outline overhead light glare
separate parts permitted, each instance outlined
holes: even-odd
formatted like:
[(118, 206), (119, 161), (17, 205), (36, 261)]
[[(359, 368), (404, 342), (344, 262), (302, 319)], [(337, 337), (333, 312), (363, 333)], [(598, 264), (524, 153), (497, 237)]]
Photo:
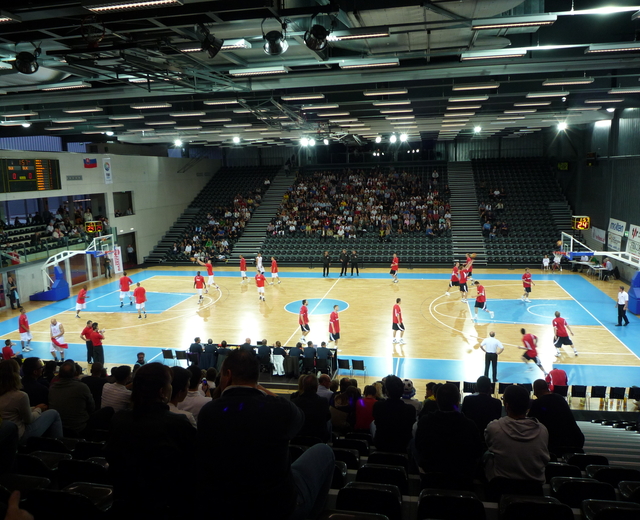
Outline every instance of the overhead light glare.
[(397, 137), (394, 133), (393, 135), (391, 135), (389, 139), (391, 143), (396, 143), (397, 139)]
[(559, 122), (557, 125), (557, 130), (560, 131), (565, 131), (567, 128), (567, 123), (565, 122)]

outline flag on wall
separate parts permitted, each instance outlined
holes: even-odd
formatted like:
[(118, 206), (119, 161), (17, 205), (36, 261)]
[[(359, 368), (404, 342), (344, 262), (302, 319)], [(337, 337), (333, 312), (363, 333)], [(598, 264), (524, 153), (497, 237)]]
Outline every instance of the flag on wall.
[(84, 158), (86, 159), (83, 159), (84, 164), (84, 168), (97, 168), (98, 164), (96, 159)]

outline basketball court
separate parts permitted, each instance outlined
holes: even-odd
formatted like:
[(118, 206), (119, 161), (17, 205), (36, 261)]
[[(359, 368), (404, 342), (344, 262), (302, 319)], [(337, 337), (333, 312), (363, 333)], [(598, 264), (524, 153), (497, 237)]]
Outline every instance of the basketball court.
[[(486, 287), (487, 307), (496, 314), (494, 320), (481, 310), (476, 323), (472, 322), (475, 289), (470, 286), (469, 303), (462, 303), (457, 289), (445, 296), (451, 272), (441, 269), (399, 270), (399, 283), (393, 284), (388, 271), (361, 269), (360, 276), (339, 277), (336, 269), (325, 279), (319, 269), (281, 269), (281, 284), (266, 285), (266, 302), (259, 301), (251, 270), (249, 281), (242, 284), (238, 268), (224, 267), (215, 270), (219, 291), (212, 287), (201, 305), (192, 281), (198, 268), (159, 268), (129, 271), (129, 276), (147, 290), (147, 318), (140, 319), (127, 298), (120, 309), (118, 277), (90, 282), (86, 309), (75, 319), (75, 290), (70, 298), (56, 302), (28, 302), (26, 308), (33, 335), (33, 354), (49, 360), (49, 322), (54, 317), (63, 324), (69, 349), (65, 357), (85, 364), (86, 348), (79, 335), (87, 319), (98, 322), (105, 331), (105, 358), (107, 366), (135, 362), (137, 352), (145, 352), (148, 361), (162, 361), (161, 349), (186, 350), (196, 336), (240, 345), (248, 336), (254, 344), (265, 337), (271, 346), (277, 340), (292, 347), (300, 338), (297, 313), (302, 299), (308, 299), (311, 331), (307, 338), (317, 344), (328, 339), (328, 319), (334, 305), (339, 305), (341, 337), (338, 347), (340, 357), (363, 359), (367, 368), (366, 378), (369, 383), (390, 373), (415, 380), (455, 380), (474, 381), (484, 371), (484, 354), (478, 345), (492, 330), (505, 347), (498, 364), (498, 377), (501, 382), (532, 382), (543, 374), (536, 366), (521, 361), (521, 327), (539, 337), (538, 352), (546, 371), (555, 366), (566, 370), (570, 384), (631, 386), (640, 382), (640, 343), (638, 335), (639, 319), (631, 314), (629, 327), (615, 327), (617, 315), (614, 298), (619, 283), (592, 280), (579, 273), (551, 273), (532, 268), (534, 284), (529, 303), (522, 302), (521, 271), (476, 269), (473, 276)], [(567, 346), (556, 360), (551, 322), (557, 310), (568, 320), (579, 357)], [(392, 344), (391, 315), (396, 298), (400, 298), (405, 326), (404, 345)], [(19, 346), (17, 312), (5, 311), (0, 324), (0, 339), (10, 338)]]

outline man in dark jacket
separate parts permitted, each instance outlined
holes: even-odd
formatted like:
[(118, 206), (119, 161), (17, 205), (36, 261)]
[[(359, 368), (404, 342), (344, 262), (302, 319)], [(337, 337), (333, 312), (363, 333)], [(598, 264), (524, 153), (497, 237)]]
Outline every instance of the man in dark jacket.
[(372, 410), (376, 429), (374, 439), (374, 443), (378, 450), (404, 453), (412, 436), (412, 429), (416, 419), (416, 408), (412, 406), (407, 406), (401, 398), (404, 391), (404, 382), (396, 376), (390, 375), (385, 378), (385, 387), (388, 398), (375, 403)]
[(466, 396), (463, 401), (461, 411), (468, 418), (475, 422), (480, 433), (483, 433), (488, 423), (501, 417), (502, 413), (502, 405), (501, 400), (491, 397), (491, 382), (488, 376), (482, 376), (477, 379), (476, 387), (477, 393)]
[(320, 438), (324, 442), (328, 442), (331, 436), (331, 429), (330, 425), (331, 417), (328, 400), (318, 395), (317, 390), (319, 385), (317, 376), (313, 374), (309, 374), (304, 377), (302, 393), (291, 401), (304, 412), (304, 423), (298, 435)]

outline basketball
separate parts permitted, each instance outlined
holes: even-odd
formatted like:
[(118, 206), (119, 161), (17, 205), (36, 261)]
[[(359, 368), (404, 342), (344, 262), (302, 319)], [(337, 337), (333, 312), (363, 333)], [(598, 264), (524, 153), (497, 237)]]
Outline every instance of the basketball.
[(477, 255), (476, 253), (472, 253), (470, 256), (475, 259)]
[(562, 246), (563, 242), (560, 240), (557, 241), (557, 245), (558, 247)]
[(193, 262), (195, 262), (195, 257), (191, 257), (190, 260)]

